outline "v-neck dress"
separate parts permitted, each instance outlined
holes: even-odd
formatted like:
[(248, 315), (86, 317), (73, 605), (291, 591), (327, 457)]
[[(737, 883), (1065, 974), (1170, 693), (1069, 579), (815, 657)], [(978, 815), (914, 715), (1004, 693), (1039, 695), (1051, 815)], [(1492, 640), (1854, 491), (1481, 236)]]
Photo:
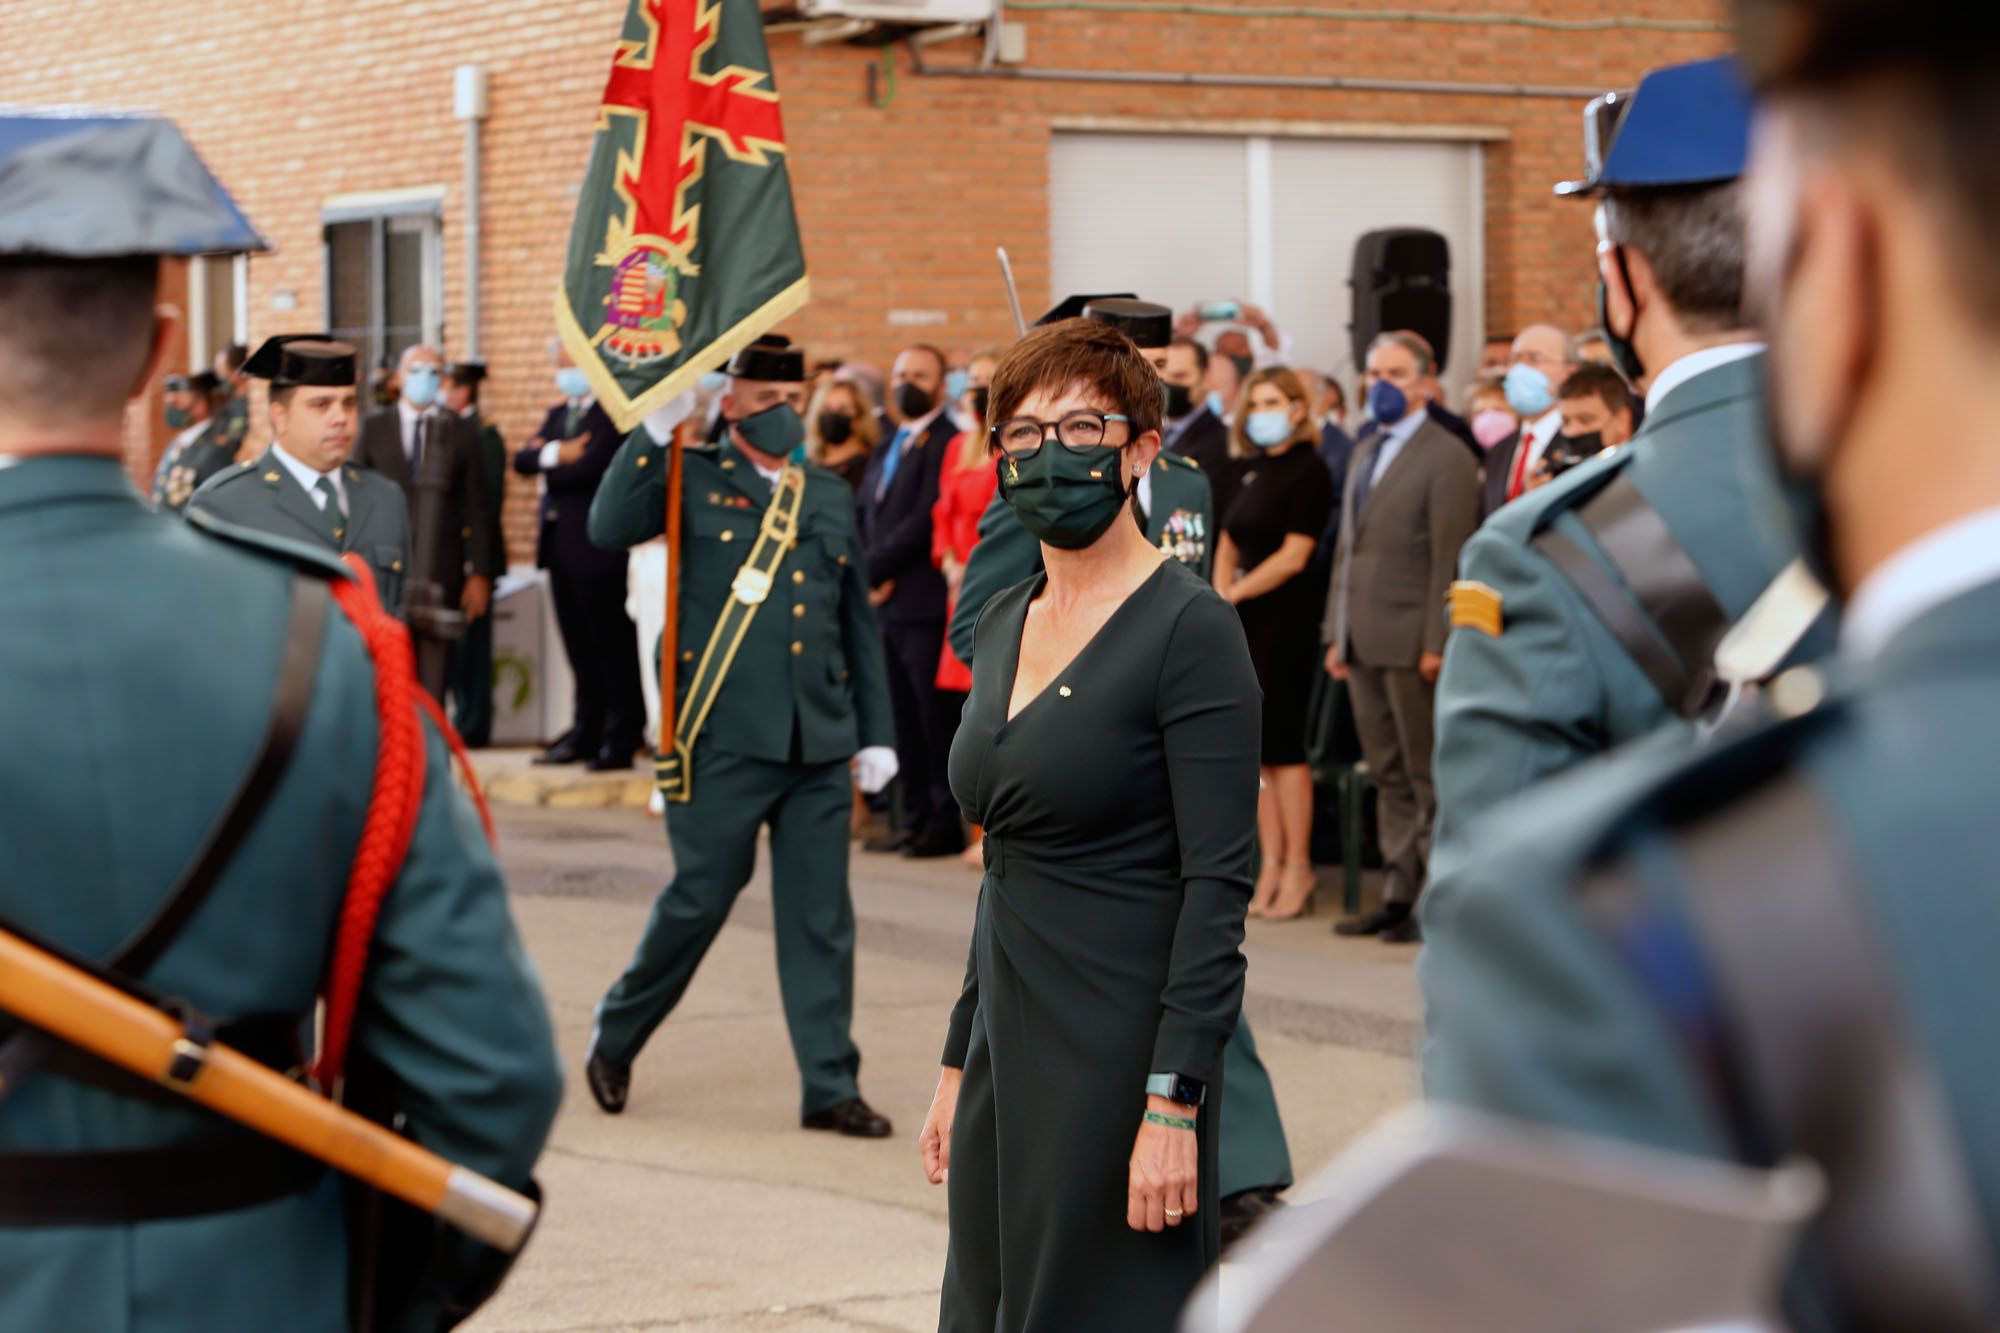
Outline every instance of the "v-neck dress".
[[(1169, 560), (1130, 596), (1073, 661), (1008, 721), (1027, 607), (1046, 585), (1045, 573), (996, 597), (979, 618), (971, 693), (950, 756), (951, 787), (968, 817), (986, 828), (986, 862), (963, 993), (952, 1014), (943, 1063), (964, 1071), (953, 1130), (949, 1182), (950, 1236), (939, 1327), (947, 1333), (1168, 1329), (1218, 1250), (1216, 1166), (1222, 1047), (1238, 1020), (1245, 965), (1240, 949), (1255, 857), (1261, 699), (1241, 626), (1232, 608), (1184, 566)], [(1128, 1161), (1145, 1109), (1145, 1082), (1152, 1072), (1174, 1072), (1209, 1083), (1200, 1121), (1200, 1209), (1186, 1223), (1153, 1235), (1126, 1225)]]

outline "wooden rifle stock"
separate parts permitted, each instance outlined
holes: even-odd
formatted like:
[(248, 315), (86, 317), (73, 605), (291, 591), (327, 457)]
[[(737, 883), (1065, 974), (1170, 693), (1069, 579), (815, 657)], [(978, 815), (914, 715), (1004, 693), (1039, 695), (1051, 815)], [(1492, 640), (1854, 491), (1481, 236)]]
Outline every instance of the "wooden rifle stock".
[(247, 1056), (220, 1044), (198, 1045), (172, 1015), (106, 983), (12, 933), (0, 929), (0, 1008), (53, 1036), (148, 1081), (158, 1083), (223, 1116), (438, 1217), (476, 1239), (510, 1254), (519, 1250), (532, 1227), (537, 1208), (531, 1200), (436, 1154), (334, 1103)]

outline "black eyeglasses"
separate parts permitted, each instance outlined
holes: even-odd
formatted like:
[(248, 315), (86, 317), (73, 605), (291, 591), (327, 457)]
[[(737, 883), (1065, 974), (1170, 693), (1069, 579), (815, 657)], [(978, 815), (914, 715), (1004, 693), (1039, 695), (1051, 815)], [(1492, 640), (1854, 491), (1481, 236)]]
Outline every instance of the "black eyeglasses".
[(991, 428), (990, 437), (994, 446), (1011, 457), (1022, 458), (1038, 452), (1046, 440), (1048, 431), (1054, 429), (1059, 444), (1074, 452), (1084, 452), (1104, 446), (1110, 422), (1130, 422), (1126, 415), (1077, 409), (1054, 421), (1045, 421), (1023, 416), (1011, 418)]

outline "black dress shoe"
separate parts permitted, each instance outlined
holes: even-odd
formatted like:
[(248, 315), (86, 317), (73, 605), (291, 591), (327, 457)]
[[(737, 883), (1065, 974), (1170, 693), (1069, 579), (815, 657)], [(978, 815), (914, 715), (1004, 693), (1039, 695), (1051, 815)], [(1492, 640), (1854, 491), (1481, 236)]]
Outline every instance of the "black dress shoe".
[(1393, 944), (1413, 944), (1422, 942), (1422, 931), (1417, 917), (1412, 913), (1402, 921), (1382, 931), (1379, 937), (1382, 942)]
[(625, 1107), (629, 1090), (631, 1068), (629, 1064), (614, 1061), (599, 1053), (594, 1041), (586, 1056), (585, 1069), (587, 1085), (594, 1099), (603, 1111), (609, 1114), (620, 1114)]
[(900, 852), (912, 842), (912, 835), (906, 832), (870, 837), (863, 842), (863, 850), (867, 852), (882, 853)]
[(562, 765), (580, 762), (588, 757), (581, 750), (565, 738), (551, 746), (541, 755), (530, 761), (535, 765)]
[(935, 830), (912, 839), (900, 852), (904, 857), (914, 859), (931, 859), (955, 856), (964, 851), (965, 843), (963, 833), (956, 828)]
[(1379, 935), (1401, 925), (1410, 919), (1411, 910), (1408, 904), (1391, 903), (1370, 914), (1337, 922), (1334, 927), (1335, 934), (1348, 937)]
[(1261, 1188), (1238, 1192), (1221, 1200), (1219, 1208), (1219, 1227), (1222, 1247), (1226, 1250), (1254, 1224), (1268, 1214), (1285, 1206), (1276, 1189)]
[(598, 753), (584, 765), (587, 772), (603, 772), (629, 770), (633, 767), (633, 760), (629, 751), (621, 758), (616, 750), (606, 750)]
[(801, 1127), (812, 1130), (830, 1131), (847, 1136), (873, 1139), (888, 1138), (893, 1132), (891, 1122), (857, 1097), (802, 1117)]

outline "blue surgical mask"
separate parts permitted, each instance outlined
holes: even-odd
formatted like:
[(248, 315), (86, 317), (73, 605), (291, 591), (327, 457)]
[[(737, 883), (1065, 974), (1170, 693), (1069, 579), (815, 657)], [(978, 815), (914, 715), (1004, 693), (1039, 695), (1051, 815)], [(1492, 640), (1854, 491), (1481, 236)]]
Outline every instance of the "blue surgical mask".
[(439, 370), (429, 366), (416, 366), (405, 372), (402, 379), (402, 397), (416, 407), (428, 407), (437, 401), (441, 386)]
[(945, 380), (945, 393), (947, 401), (955, 404), (962, 398), (969, 386), (968, 372), (962, 369), (948, 371)]
[(1211, 413), (1220, 418), (1225, 415), (1225, 406), (1220, 392), (1211, 390), (1208, 394), (1205, 401), (1206, 406)]
[(567, 399), (581, 399), (589, 394), (589, 381), (587, 375), (580, 367), (570, 366), (557, 370), (555, 377), (555, 382), (559, 392)]
[(1409, 412), (1408, 398), (1400, 388), (1385, 379), (1377, 378), (1370, 386), (1367, 399), (1369, 412), (1375, 422), (1384, 427), (1392, 426), (1406, 417)]
[(1539, 369), (1523, 364), (1516, 364), (1509, 369), (1503, 382), (1504, 393), (1510, 407), (1523, 418), (1539, 417), (1554, 405), (1553, 387), (1548, 376)]
[(1289, 413), (1281, 410), (1252, 412), (1245, 418), (1244, 427), (1245, 433), (1252, 443), (1260, 448), (1269, 449), (1284, 443), (1291, 438), (1293, 431)]

